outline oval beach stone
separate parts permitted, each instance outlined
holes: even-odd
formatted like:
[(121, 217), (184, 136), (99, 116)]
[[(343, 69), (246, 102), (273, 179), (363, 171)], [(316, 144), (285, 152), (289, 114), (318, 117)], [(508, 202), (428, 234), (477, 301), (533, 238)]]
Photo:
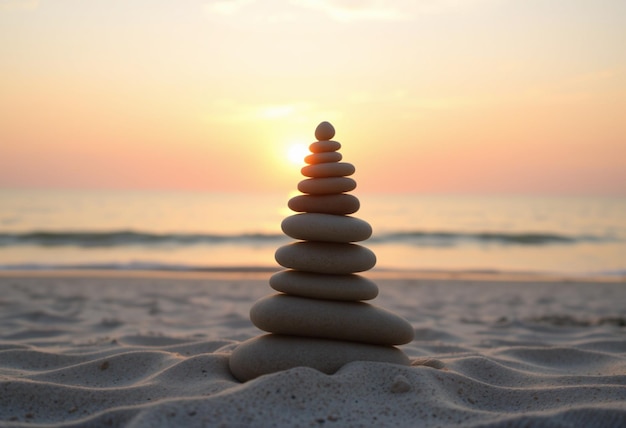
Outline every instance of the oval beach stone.
[(292, 295), (312, 298), (333, 300), (354, 301), (374, 299), (378, 294), (378, 286), (372, 281), (362, 276), (354, 274), (344, 275), (338, 275), (320, 274), (290, 270), (285, 270), (272, 275), (269, 280), (270, 286), (277, 291), (283, 292)]
[(329, 140), (333, 138), (335, 134), (335, 130), (332, 124), (326, 121), (322, 121), (316, 128), (314, 134), (316, 139), (321, 140)]
[(322, 178), (327, 177), (342, 177), (354, 174), (355, 168), (352, 164), (341, 162), (335, 162), (331, 163), (323, 163), (310, 165), (306, 166), (301, 169), (301, 174), (308, 177)]
[(401, 345), (412, 341), (414, 337), (414, 331), (409, 322), (397, 315), (379, 307), (363, 302), (349, 302), (306, 298), (281, 294), (276, 294), (259, 299), (250, 310), (250, 319), (255, 326), (264, 331), (279, 334), (351, 341), (379, 345)]
[(325, 163), (338, 162), (342, 160), (342, 153), (336, 152), (327, 152), (315, 153), (308, 155), (304, 158), (304, 162), (308, 164), (314, 164)]
[(360, 201), (355, 196), (347, 194), (331, 194), (329, 195), (301, 195), (295, 196), (288, 201), (288, 207), (292, 210), (298, 212), (323, 213), (341, 215), (353, 214), (359, 210), (360, 206)]
[(328, 177), (326, 178), (311, 178), (300, 181), (297, 186), (299, 191), (308, 194), (335, 194), (347, 192), (356, 189), (356, 181), (347, 177)]
[(253, 338), (239, 344), (232, 353), (229, 359), (229, 368), (234, 377), (243, 382), (259, 377), (259, 376), (302, 366), (309, 367), (330, 375), (334, 373), (346, 364), (355, 361), (366, 361), (388, 363), (409, 366), (410, 362), (409, 358), (398, 348), (387, 346), (379, 346), (359, 343), (320, 339), (296, 337), (289, 337), (273, 334), (269, 334)]
[(370, 250), (357, 244), (318, 242), (296, 242), (278, 248), (274, 255), (276, 260), (282, 267), (308, 272), (334, 274), (346, 274), (367, 271), (376, 265), (376, 255)]
[(309, 149), (312, 153), (331, 152), (337, 151), (341, 148), (341, 144), (339, 142), (330, 140), (332, 141), (320, 141), (314, 142), (309, 145)]
[(282, 231), (287, 235), (295, 239), (314, 241), (335, 242), (341, 242), (345, 243), (363, 241), (369, 238), (372, 233), (372, 229), (369, 223), (355, 217), (317, 213), (303, 213), (290, 216), (284, 219), (281, 224)]

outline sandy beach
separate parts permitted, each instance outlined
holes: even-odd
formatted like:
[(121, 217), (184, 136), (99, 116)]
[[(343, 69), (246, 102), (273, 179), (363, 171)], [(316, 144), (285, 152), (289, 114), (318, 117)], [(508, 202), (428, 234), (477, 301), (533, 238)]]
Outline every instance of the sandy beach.
[(368, 362), (352, 362), (331, 376), (302, 367), (260, 377), (242, 385), (228, 372), (228, 356), (240, 341), (260, 334), (247, 317), (253, 301), (272, 292), (267, 284), (268, 272), (159, 273), (7, 272), (0, 274), (1, 306), (0, 359), (0, 426), (431, 426), (625, 426), (626, 418), (626, 284), (617, 280), (572, 280), (523, 276), (373, 272), (370, 276), (381, 288), (376, 303), (406, 318), (415, 329), (415, 340), (401, 347), (413, 361), (410, 367)]

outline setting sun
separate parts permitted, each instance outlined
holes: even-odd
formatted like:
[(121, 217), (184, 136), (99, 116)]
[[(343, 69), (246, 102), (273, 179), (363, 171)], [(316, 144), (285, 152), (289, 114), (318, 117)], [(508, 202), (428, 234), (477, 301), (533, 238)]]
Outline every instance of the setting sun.
[(305, 157), (310, 154), (307, 145), (300, 143), (292, 143), (288, 148), (287, 153), (287, 157), (290, 162), (297, 165), (303, 165)]

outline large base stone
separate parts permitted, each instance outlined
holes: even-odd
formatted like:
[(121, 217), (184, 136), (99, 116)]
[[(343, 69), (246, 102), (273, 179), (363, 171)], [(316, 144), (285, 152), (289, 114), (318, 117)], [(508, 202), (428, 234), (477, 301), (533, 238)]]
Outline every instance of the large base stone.
[(355, 361), (364, 361), (383, 362), (402, 365), (410, 365), (410, 360), (400, 349), (388, 346), (380, 346), (351, 342), (268, 334), (247, 340), (239, 345), (233, 352), (229, 361), (231, 373), (239, 380), (243, 382), (250, 380), (262, 375), (302, 366), (313, 368), (327, 374), (333, 374), (345, 364)]
[(403, 318), (380, 307), (363, 302), (347, 302), (304, 298), (280, 293), (260, 298), (252, 307), (250, 311), (250, 318), (253, 324), (262, 330), (273, 333), (294, 336), (300, 336), (350, 341), (384, 346), (391, 345), (401, 345), (411, 342), (414, 337), (414, 330), (410, 323)]

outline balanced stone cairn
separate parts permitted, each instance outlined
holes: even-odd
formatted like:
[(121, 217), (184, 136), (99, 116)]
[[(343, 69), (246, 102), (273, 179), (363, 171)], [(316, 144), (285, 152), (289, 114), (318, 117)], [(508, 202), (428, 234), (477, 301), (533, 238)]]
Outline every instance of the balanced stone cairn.
[(275, 254), (276, 261), (286, 268), (270, 277), (270, 286), (279, 293), (259, 299), (250, 310), (250, 318), (254, 325), (270, 333), (244, 341), (232, 353), (229, 363), (232, 374), (242, 382), (262, 375), (300, 366), (310, 367), (331, 375), (347, 363), (354, 361), (370, 361), (409, 365), (409, 358), (395, 346), (413, 341), (414, 332), (411, 325), (404, 319), (390, 312), (362, 301), (373, 299), (378, 295), (378, 287), (374, 282), (355, 273), (370, 270), (376, 264), (376, 256), (371, 250), (354, 243), (368, 239), (372, 232), (371, 226), (363, 220), (350, 216), (360, 208), (359, 199), (346, 193), (356, 188), (356, 182), (348, 177), (356, 171), (352, 164), (341, 162), (340, 143), (332, 140), (336, 132), (329, 122), (321, 122), (315, 130), (316, 141), (308, 147), (312, 153), (303, 159), (307, 165), (300, 170), (306, 178), (298, 184), (298, 190), (303, 193), (289, 200), (288, 207), (298, 213), (284, 219), (281, 225), (283, 233), (299, 241), (280, 247)]

